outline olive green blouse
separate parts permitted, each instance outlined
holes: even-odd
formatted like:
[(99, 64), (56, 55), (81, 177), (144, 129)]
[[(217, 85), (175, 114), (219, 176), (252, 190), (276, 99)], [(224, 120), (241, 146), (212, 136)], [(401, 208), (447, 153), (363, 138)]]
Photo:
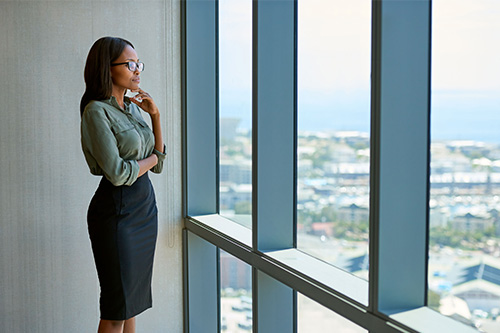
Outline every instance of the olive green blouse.
[(139, 165), (137, 161), (148, 157), (154, 152), (158, 157), (158, 163), (150, 170), (158, 174), (162, 171), (165, 155), (165, 145), (162, 153), (154, 148), (155, 141), (153, 133), (142, 117), (139, 107), (125, 97), (124, 101), (125, 109), (121, 108), (113, 96), (108, 100), (92, 101), (86, 106), (81, 119), (81, 141), (83, 152), (91, 173), (95, 175), (104, 175), (114, 186), (126, 185), (130, 186), (136, 181), (139, 171)]

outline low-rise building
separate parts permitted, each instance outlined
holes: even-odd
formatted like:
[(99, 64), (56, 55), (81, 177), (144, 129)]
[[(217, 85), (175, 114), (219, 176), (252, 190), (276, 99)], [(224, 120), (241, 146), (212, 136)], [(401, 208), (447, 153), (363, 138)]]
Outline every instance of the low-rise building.
[(474, 215), (470, 213), (464, 214), (466, 215), (456, 216), (451, 220), (452, 229), (459, 231), (468, 232), (484, 232), (489, 228), (493, 226), (494, 220), (491, 216), (481, 215)]

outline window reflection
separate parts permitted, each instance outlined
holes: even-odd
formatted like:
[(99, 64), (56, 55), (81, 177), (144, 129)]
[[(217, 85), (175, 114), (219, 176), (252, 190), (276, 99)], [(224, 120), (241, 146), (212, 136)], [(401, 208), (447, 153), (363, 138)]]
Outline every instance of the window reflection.
[(370, 145), (370, 81), (371, 45), (371, 0), (309, 0), (298, 2), (298, 131), (297, 238), (298, 248), (314, 256), (368, 280), (368, 245)]
[(500, 47), (498, 42), (500, 3), (494, 0), (433, 0), (432, 75), (431, 136), (431, 175), (429, 260), (429, 283), (428, 306), (484, 332), (500, 332), (500, 322), (497, 318), (500, 310), (500, 132), (497, 125), (500, 121), (498, 110), (500, 103), (500, 67), (497, 57)]
[(328, 332), (345, 333), (357, 333), (368, 332), (368, 331), (325, 307), (315, 302), (302, 294), (298, 293), (297, 295), (298, 305), (298, 333), (305, 333)]
[(252, 279), (250, 266), (242, 261), (222, 250), (220, 252), (220, 287), (221, 327), (221, 332), (229, 332), (234, 333), (252, 332), (252, 287), (251, 283)]

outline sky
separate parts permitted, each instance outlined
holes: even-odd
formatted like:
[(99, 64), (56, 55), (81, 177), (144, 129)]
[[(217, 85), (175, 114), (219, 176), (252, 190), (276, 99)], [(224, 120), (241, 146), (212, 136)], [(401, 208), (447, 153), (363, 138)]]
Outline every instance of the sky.
[[(446, 139), (470, 139), (500, 143), (500, 87), (500, 0), (433, 0), (432, 15), (431, 138), (435, 140)], [(298, 0), (298, 108), (299, 130), (348, 130), (369, 131), (370, 94), (371, 0)], [(251, 124), (251, 0), (219, 0), (220, 110), (221, 117), (238, 117), (242, 119), (241, 127), (249, 128)]]

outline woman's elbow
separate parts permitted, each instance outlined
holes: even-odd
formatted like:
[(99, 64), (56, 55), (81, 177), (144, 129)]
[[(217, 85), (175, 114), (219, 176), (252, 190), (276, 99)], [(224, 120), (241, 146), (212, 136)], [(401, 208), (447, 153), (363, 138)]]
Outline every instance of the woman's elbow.
[(126, 161), (117, 172), (112, 172), (107, 175), (108, 180), (115, 186), (124, 186), (122, 185), (131, 186), (135, 182), (138, 177), (139, 171), (139, 166), (136, 161)]

